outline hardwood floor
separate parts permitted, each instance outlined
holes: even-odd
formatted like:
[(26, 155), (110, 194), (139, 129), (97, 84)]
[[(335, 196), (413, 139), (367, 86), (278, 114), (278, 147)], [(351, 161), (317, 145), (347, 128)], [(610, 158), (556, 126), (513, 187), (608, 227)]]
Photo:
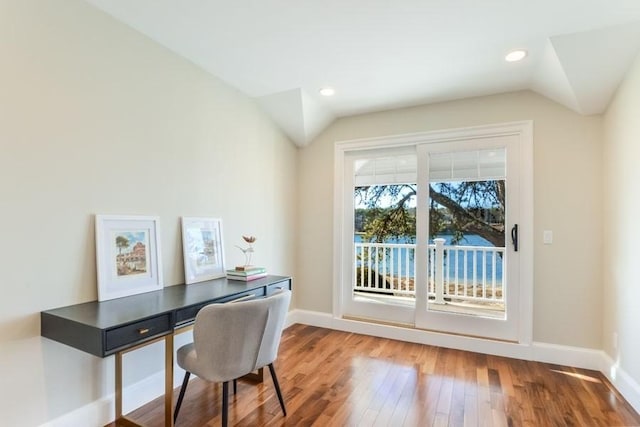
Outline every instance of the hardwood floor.
[[(229, 423), (236, 426), (619, 426), (640, 426), (640, 417), (599, 372), (448, 349), (341, 332), (296, 324), (284, 331), (278, 360), (275, 364), (289, 415), (283, 416), (269, 374), (263, 384), (239, 381), (237, 395), (230, 396)], [(175, 427), (220, 426), (221, 386), (194, 379), (189, 386)], [(159, 398), (130, 414), (131, 418), (150, 426), (163, 426), (163, 399)]]

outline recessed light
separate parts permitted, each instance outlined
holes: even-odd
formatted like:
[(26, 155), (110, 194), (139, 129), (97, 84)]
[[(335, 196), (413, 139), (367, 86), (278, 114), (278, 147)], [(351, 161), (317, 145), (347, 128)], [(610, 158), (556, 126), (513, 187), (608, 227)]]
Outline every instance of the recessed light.
[(324, 87), (320, 89), (319, 92), (322, 96), (332, 96), (335, 94), (335, 90), (331, 87)]
[(523, 59), (527, 56), (527, 52), (526, 50), (518, 49), (519, 50), (514, 50), (510, 52), (505, 56), (505, 60), (508, 62), (515, 62), (519, 61)]

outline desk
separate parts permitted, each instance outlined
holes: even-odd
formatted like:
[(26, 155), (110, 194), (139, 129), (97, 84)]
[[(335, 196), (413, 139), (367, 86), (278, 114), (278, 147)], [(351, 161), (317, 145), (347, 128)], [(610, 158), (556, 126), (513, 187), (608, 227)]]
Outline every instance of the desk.
[(170, 286), (161, 290), (100, 302), (96, 301), (49, 310), (41, 312), (41, 335), (99, 357), (116, 356), (116, 424), (130, 426), (137, 424), (122, 415), (122, 357), (125, 353), (161, 340), (165, 340), (165, 426), (173, 426), (173, 336), (184, 328), (192, 324), (198, 311), (206, 305), (213, 303), (224, 303), (267, 296), (283, 288), (291, 289), (292, 283), (290, 276), (269, 276), (249, 282), (235, 281), (223, 278), (194, 284)]

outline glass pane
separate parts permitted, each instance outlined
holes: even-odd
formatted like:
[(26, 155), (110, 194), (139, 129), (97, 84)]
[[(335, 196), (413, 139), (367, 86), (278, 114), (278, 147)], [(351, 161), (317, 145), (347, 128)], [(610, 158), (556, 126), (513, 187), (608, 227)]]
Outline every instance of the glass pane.
[(431, 182), (438, 182), (462, 180), (504, 179), (506, 175), (506, 152), (504, 148), (467, 151), (440, 153), (431, 153), (429, 163), (429, 177)]
[[(483, 150), (430, 155), (429, 211), (428, 286), (428, 310), (449, 312), (493, 318), (504, 319), (506, 311), (505, 302), (506, 277), (503, 273), (505, 269), (505, 149), (495, 150)], [(482, 179), (498, 175), (501, 179)], [(448, 162), (449, 174), (445, 175)]]
[(362, 186), (376, 184), (384, 185), (387, 184), (394, 184), (415, 183), (417, 180), (417, 163), (415, 154), (402, 154), (400, 155), (395, 155), (356, 160), (355, 165), (354, 181), (356, 186)]
[[(416, 214), (416, 187), (414, 170), (412, 180), (408, 180), (403, 183), (390, 183), (379, 185), (356, 185), (354, 192), (354, 260), (353, 295), (355, 300), (415, 307), (415, 236)], [(396, 156), (393, 161), (385, 164), (393, 163), (393, 173), (397, 178), (402, 171), (401, 162), (403, 156)], [(415, 167), (415, 154), (406, 164), (404, 171), (411, 174), (410, 168)], [(380, 171), (392, 169), (383, 168), (377, 161), (375, 175), (380, 176)]]

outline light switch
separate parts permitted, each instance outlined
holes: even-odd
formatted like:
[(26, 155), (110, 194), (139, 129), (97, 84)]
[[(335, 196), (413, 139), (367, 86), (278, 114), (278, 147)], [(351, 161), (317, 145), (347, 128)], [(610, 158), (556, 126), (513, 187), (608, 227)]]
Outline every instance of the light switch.
[(553, 232), (550, 230), (544, 230), (543, 233), (543, 243), (548, 245), (553, 243)]

